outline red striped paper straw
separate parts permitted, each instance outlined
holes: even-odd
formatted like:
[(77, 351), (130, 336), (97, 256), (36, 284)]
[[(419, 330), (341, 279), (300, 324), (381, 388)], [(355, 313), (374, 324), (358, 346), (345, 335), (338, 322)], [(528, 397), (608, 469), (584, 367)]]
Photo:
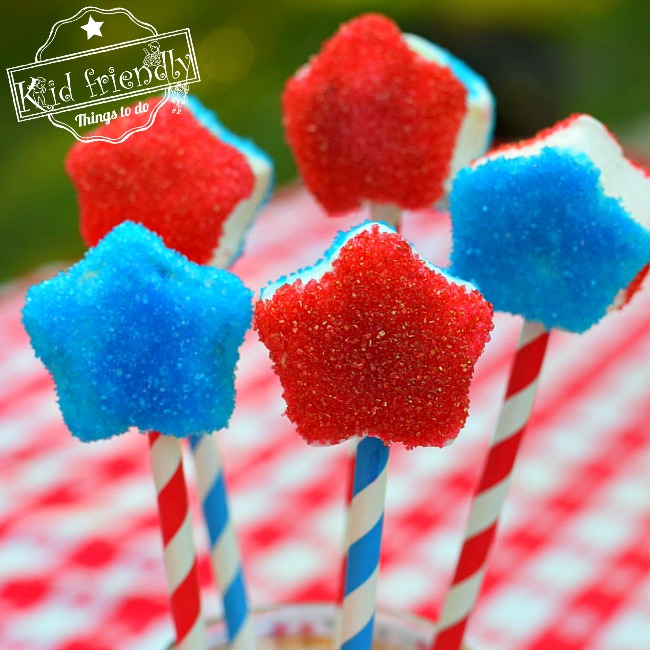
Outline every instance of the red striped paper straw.
[(180, 440), (172, 436), (166, 436), (156, 432), (149, 432), (149, 439), (153, 474), (156, 487), (160, 521), (164, 550), (164, 561), (171, 604), (171, 611), (176, 633), (176, 650), (207, 650), (207, 644), (205, 624), (201, 614), (200, 595), (196, 553), (194, 545), (187, 492), (182, 463), (182, 449)]
[(523, 326), (496, 429), (472, 503), (461, 551), (453, 579), (444, 603), (433, 650), (460, 650), (466, 626), (479, 594), (485, 572), (489, 552), (493, 542), (500, 514), (507, 492), (518, 449), (530, 417), (550, 333), (541, 324), (525, 321)]

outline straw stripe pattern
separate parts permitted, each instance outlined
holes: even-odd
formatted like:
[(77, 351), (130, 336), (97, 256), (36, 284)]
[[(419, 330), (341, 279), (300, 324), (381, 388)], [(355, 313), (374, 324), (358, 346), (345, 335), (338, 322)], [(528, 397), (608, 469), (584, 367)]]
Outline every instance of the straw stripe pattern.
[(212, 434), (190, 438), (195, 463), (199, 490), (210, 541), (212, 570), (222, 592), (224, 614), (228, 635), (229, 645), (232, 650), (253, 650), (255, 644), (245, 587), (241, 557), (229, 510), (226, 488), (221, 460), (217, 445)]
[(371, 437), (365, 437), (357, 445), (346, 545), (347, 555), (344, 595), (341, 615), (340, 646), (343, 650), (367, 650), (371, 648), (381, 541), (389, 449), (379, 440)]
[(152, 467), (157, 496), (164, 551), (164, 558), (171, 603), (171, 611), (176, 632), (176, 650), (206, 650), (206, 633), (200, 605), (200, 587), (198, 577), (196, 554), (193, 540), (187, 492), (182, 463), (182, 452), (180, 440), (171, 436), (163, 436), (155, 431), (149, 434)]
[(496, 428), (471, 507), (462, 548), (450, 589), (444, 602), (437, 636), (432, 650), (457, 650), (461, 647), (467, 622), (481, 588), (486, 566), (487, 558), (493, 542), (501, 509), (508, 491), (509, 482), (519, 446), (529, 420), (550, 333), (539, 324), (525, 321), (522, 330), (502, 407)]

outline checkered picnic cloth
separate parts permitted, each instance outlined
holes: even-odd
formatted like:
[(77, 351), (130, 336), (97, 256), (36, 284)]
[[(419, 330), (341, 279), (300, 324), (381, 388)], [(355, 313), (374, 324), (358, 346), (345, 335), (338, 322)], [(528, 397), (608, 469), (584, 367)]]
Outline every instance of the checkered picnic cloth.
[[(476, 650), (649, 650), (650, 638), (650, 291), (647, 286), (623, 312), (613, 314), (583, 336), (553, 333), (533, 418), (523, 445), (478, 608), (470, 623), (468, 639)], [(0, 649), (5, 650), (159, 650), (173, 638), (146, 436), (131, 434), (86, 445), (72, 438), (61, 421), (50, 377), (32, 353), (18, 315), (30, 280), (9, 284), (0, 296)], [(308, 448), (283, 415), (282, 393), (263, 346), (251, 332), (243, 348), (237, 377), (238, 401), (230, 429), (218, 434), (252, 605), (338, 598), (350, 447)], [(494, 425), (521, 322), (499, 313), (492, 340), (476, 369), (469, 424), (452, 446), (442, 449), (393, 450), (391, 454), (378, 602), (436, 619), (455, 562), (470, 498)], [(320, 257), (337, 230), (359, 223), (365, 214), (328, 220), (304, 191), (296, 188), (281, 191), (251, 230), (246, 253), (234, 269), (253, 290)], [(450, 244), (448, 217), (432, 213), (405, 214), (403, 231), (425, 258), (445, 266)], [(206, 539), (194, 491), (192, 503), (206, 614), (218, 615), (221, 605), (211, 582)], [(186, 467), (192, 481), (192, 462), (188, 455)]]

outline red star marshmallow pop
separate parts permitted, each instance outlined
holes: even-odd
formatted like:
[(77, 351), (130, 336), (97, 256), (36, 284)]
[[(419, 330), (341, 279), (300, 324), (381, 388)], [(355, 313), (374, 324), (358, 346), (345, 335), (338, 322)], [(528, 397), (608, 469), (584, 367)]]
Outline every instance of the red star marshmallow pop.
[(638, 287), (650, 261), (650, 174), (626, 160), (618, 143), (602, 124), (590, 116), (577, 115), (527, 141), (500, 149), (457, 173), (449, 200), (453, 226), (452, 272), (475, 283), (496, 308), (522, 315), (525, 319), (501, 414), (471, 509), (465, 539), (451, 587), (443, 608), (435, 650), (457, 650), (461, 644), (466, 624), (478, 594), (520, 442), (529, 419), (551, 327), (580, 333), (598, 322), (609, 311), (623, 304)]
[(304, 182), (328, 213), (338, 215), (357, 209), (364, 202), (371, 202), (374, 217), (397, 224), (400, 209), (421, 209), (429, 207), (444, 196), (446, 183), (458, 169), (483, 153), (489, 144), (494, 116), (493, 99), (483, 79), (447, 52), (417, 36), (403, 35), (392, 21), (380, 15), (368, 14), (347, 22), (287, 84), (282, 99), (285, 133)]
[[(82, 234), (89, 245), (122, 220), (132, 218), (155, 230), (167, 243), (197, 262), (228, 267), (242, 251), (244, 235), (272, 187), (272, 164), (268, 156), (250, 142), (232, 134), (195, 98), (190, 97), (185, 111), (174, 115), (168, 106), (163, 108), (150, 129), (132, 136), (118, 146), (104, 143), (77, 144), (70, 152), (65, 166), (78, 191)], [(230, 646), (236, 650), (249, 650), (255, 646), (239, 550), (230, 517), (221, 461), (213, 434), (191, 437), (201, 498), (210, 540), (213, 572), (220, 587)], [(112, 124), (96, 130), (95, 136), (109, 135), (116, 126)]]
[(307, 443), (334, 444), (355, 436), (362, 436), (357, 452), (348, 537), (348, 555), (340, 648), (369, 650), (371, 644), (389, 445), (400, 442), (408, 448), (419, 446), (443, 446), (454, 439), (465, 422), (468, 410), (468, 393), (474, 365), (487, 341), (492, 325), (492, 308), (471, 285), (449, 277), (420, 259), (407, 242), (387, 226), (367, 223), (339, 236), (321, 263), (265, 288), (255, 309), (254, 325), (268, 350), (282, 385), (288, 416)]
[(284, 128), (299, 170), (307, 186), (330, 215), (343, 214), (368, 202), (372, 218), (391, 224), (399, 231), (402, 209), (426, 209), (444, 196), (451, 179), (458, 169), (483, 153), (490, 143), (494, 119), (494, 101), (485, 81), (448, 52), (418, 36), (401, 33), (397, 25), (385, 17), (370, 13), (346, 23), (287, 84), (282, 98)]
[[(166, 244), (196, 263), (228, 267), (241, 251), (243, 237), (272, 185), (272, 165), (269, 157), (251, 143), (227, 131), (212, 114), (194, 98), (189, 98), (187, 109), (173, 114), (170, 105), (164, 106), (159, 112), (153, 125), (145, 131), (137, 133), (118, 145), (103, 142), (77, 143), (68, 154), (65, 167), (76, 189), (80, 211), (80, 228), (86, 245), (93, 246), (115, 226), (127, 219), (140, 223), (162, 236)], [(125, 122), (107, 124), (93, 132), (93, 136), (112, 136), (124, 130)]]

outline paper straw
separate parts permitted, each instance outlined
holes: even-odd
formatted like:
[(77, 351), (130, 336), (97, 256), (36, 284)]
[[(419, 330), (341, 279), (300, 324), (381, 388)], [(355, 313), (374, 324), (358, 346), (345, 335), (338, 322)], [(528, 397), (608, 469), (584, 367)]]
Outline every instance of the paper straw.
[(171, 603), (171, 611), (176, 632), (176, 650), (207, 650), (207, 644), (205, 624), (201, 614), (199, 585), (196, 554), (193, 540), (187, 492), (182, 463), (182, 452), (180, 440), (172, 436), (164, 436), (156, 432), (150, 432), (149, 439), (153, 474), (156, 487), (160, 521), (164, 548), (164, 561)]
[[(239, 546), (231, 520), (221, 458), (214, 433), (190, 438), (203, 512), (210, 542), (212, 571), (221, 593), (221, 598), (229, 645), (234, 650), (256, 650), (257, 644), (251, 620)], [(223, 264), (216, 264), (220, 268), (228, 268)], [(258, 193), (267, 191), (265, 185)]]
[[(399, 207), (391, 204), (384, 204), (373, 202), (369, 202), (368, 206), (370, 214), (370, 219), (374, 221), (381, 221), (390, 225), (399, 233), (401, 228), (401, 211)], [(357, 444), (359, 439), (355, 437), (350, 442), (349, 450), (350, 458), (349, 464), (350, 466), (349, 470), (346, 474), (348, 478), (348, 484), (346, 488), (346, 503), (349, 510), (353, 493), (354, 471)], [(347, 558), (347, 547), (348, 531), (346, 527), (345, 536), (346, 543), (341, 569), (341, 580), (339, 592), (339, 603), (342, 603), (345, 595), (345, 581)], [(349, 525), (349, 515), (347, 525)]]
[(389, 450), (379, 439), (364, 436), (357, 445), (352, 498), (350, 506), (346, 544), (347, 554), (343, 605), (342, 605), (338, 647), (344, 650), (371, 650), (372, 641), (383, 518)]
[[(401, 218), (402, 214), (401, 210), (398, 206), (391, 204), (385, 204), (374, 202), (369, 202), (368, 207), (371, 220), (383, 222), (388, 224), (395, 228), (399, 234), (401, 230)], [(349, 459), (348, 484), (346, 488), (346, 502), (349, 513), (354, 492), (354, 482), (355, 462), (359, 438), (356, 437), (350, 441), (349, 452)], [(346, 587), (347, 555), (349, 548), (348, 538), (351, 515), (348, 514), (345, 533), (345, 549), (342, 563), (339, 596), (340, 611), (346, 594)], [(339, 616), (338, 627), (339, 625), (339, 638), (341, 621)]]
[(518, 449), (530, 417), (549, 336), (549, 332), (540, 324), (525, 321), (522, 330), (499, 419), (472, 503), (461, 552), (451, 584), (444, 602), (437, 635), (432, 650), (457, 650), (461, 647), (466, 626), (479, 594), (485, 572), (487, 558), (493, 542), (502, 506), (505, 500)]
[(400, 232), (401, 218), (401, 210), (398, 206), (391, 204), (385, 204), (373, 202), (370, 202), (369, 207), (371, 220), (376, 221), (380, 221), (388, 224), (395, 228), (397, 232)]
[(210, 541), (212, 570), (221, 590), (225, 620), (230, 648), (234, 650), (251, 650), (256, 647), (245, 587), (241, 556), (229, 512), (228, 501), (221, 460), (216, 441), (213, 434), (193, 437), (190, 440), (195, 462), (199, 490)]

